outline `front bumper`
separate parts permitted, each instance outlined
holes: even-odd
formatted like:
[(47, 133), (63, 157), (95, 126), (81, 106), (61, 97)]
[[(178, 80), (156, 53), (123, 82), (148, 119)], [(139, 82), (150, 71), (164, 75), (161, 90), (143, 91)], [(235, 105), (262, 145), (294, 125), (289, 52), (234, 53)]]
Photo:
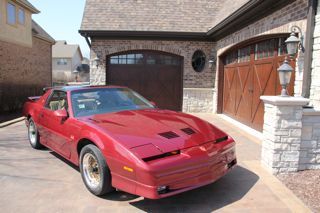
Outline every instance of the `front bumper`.
[[(142, 169), (137, 172), (137, 182), (126, 178), (124, 179), (118, 176), (115, 184), (117, 188), (122, 189), (128, 192), (139, 195), (146, 198), (153, 199), (158, 199), (171, 196), (176, 194), (194, 189), (214, 182), (230, 171), (237, 163), (235, 152), (235, 145), (234, 141), (230, 141), (219, 147), (209, 144), (184, 150), (180, 156), (172, 157), (165, 159), (158, 160), (149, 164), (147, 168)], [(160, 186), (166, 186), (168, 189), (159, 193), (157, 188)], [(132, 190), (125, 190), (129, 188)]]

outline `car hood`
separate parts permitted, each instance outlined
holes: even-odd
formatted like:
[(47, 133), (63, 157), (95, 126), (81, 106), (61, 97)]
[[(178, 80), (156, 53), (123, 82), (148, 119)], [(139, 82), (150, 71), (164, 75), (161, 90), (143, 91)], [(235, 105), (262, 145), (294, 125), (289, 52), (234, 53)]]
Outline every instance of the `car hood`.
[(226, 134), (211, 124), (196, 117), (188, 114), (166, 110), (152, 109), (146, 110), (138, 110), (124, 111), (95, 115), (87, 117), (83, 117), (79, 119), (86, 123), (96, 127), (129, 149), (131, 149), (142, 146), (148, 146), (152, 145), (163, 153), (195, 146), (226, 136)]

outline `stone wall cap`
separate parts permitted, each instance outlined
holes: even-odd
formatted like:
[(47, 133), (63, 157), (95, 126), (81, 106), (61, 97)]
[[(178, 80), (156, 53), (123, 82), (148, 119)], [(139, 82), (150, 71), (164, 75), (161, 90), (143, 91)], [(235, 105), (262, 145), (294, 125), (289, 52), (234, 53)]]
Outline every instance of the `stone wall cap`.
[(303, 110), (303, 115), (310, 115), (308, 116), (320, 115), (320, 110), (316, 110), (312, 108), (306, 108), (304, 109)]
[(290, 96), (286, 97), (276, 96), (261, 96), (260, 99), (265, 103), (278, 106), (303, 106), (308, 104), (310, 100), (302, 97), (296, 97)]
[(183, 90), (189, 90), (196, 91), (194, 90), (205, 91), (215, 91), (215, 88), (183, 88)]

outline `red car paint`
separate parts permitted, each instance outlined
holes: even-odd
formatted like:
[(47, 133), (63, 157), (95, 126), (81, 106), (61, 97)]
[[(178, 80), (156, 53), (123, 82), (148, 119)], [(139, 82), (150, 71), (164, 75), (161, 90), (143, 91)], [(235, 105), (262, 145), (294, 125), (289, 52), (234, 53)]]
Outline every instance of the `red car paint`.
[[(194, 116), (184, 113), (158, 109), (130, 110), (83, 117), (77, 118), (73, 116), (70, 93), (75, 90), (95, 88), (96, 87), (66, 87), (69, 109), (69, 117), (62, 121), (60, 117), (53, 111), (43, 106), (54, 89), (49, 89), (42, 97), (31, 99), (25, 103), (23, 112), (26, 117), (32, 117), (38, 127), (41, 143), (59, 154), (76, 165), (79, 165), (79, 146), (84, 139), (89, 140), (95, 144), (102, 152), (110, 169), (112, 177), (112, 186), (118, 189), (152, 199), (158, 199), (193, 189), (213, 182), (220, 178), (236, 165), (235, 144), (233, 139), (215, 126)], [(178, 150), (180, 154), (165, 157), (145, 162), (143, 159)], [(165, 132), (175, 132), (179, 137), (168, 139), (158, 135)], [(157, 190), (158, 186), (168, 186), (169, 190), (163, 194), (159, 194)], [(181, 129), (190, 128), (195, 132), (189, 135)], [(226, 136), (225, 140), (219, 142), (215, 140)], [(112, 86), (101, 86), (101, 88), (109, 88)]]

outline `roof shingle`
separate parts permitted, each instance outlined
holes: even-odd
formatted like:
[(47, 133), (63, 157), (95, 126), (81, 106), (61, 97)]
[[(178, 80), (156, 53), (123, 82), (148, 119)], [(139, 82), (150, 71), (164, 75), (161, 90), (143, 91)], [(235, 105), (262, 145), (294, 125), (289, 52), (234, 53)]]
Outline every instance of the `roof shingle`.
[(78, 50), (82, 59), (82, 54), (79, 45), (67, 44), (67, 42), (65, 41), (57, 41), (55, 45), (52, 46), (52, 58), (72, 58), (76, 53)]
[(244, 4), (250, 0), (196, 0), (198, 1), (190, 0), (87, 0), (86, 3), (80, 30), (87, 31), (153, 31), (176, 32), (206, 32), (211, 28)]

